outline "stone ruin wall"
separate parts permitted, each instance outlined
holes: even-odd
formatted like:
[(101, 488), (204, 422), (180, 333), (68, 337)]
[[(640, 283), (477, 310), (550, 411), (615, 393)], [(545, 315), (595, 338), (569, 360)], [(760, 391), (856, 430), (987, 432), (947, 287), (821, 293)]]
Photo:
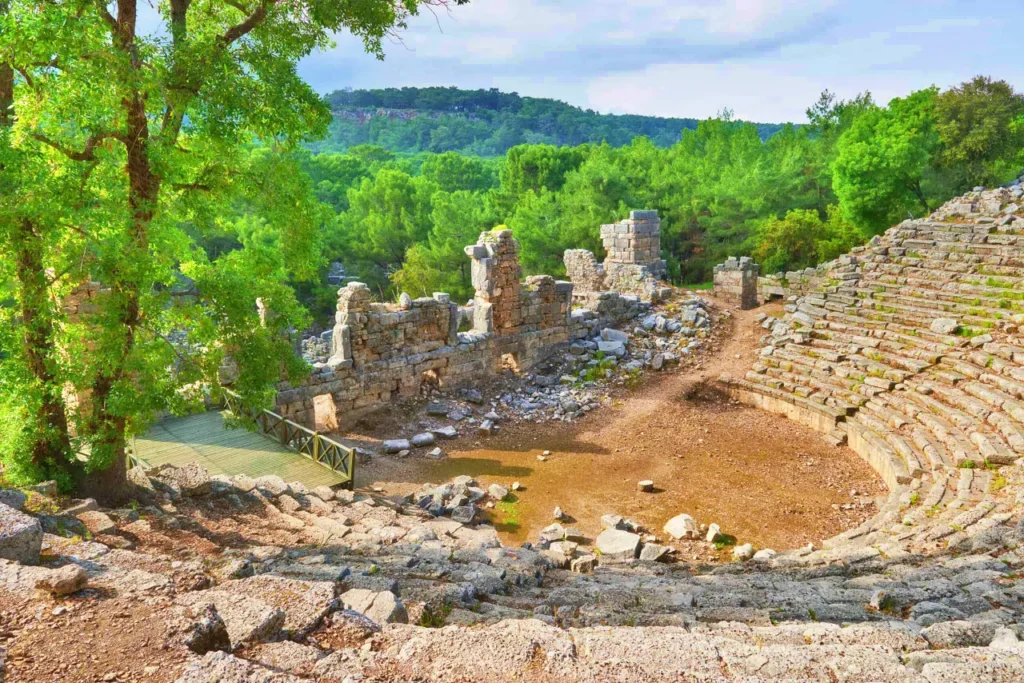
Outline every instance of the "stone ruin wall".
[(600, 232), (602, 242), (607, 255), (603, 264), (599, 264), (591, 251), (580, 249), (567, 250), (564, 255), (567, 274), (574, 286), (574, 295), (580, 300), (589, 293), (605, 291), (615, 291), (621, 294), (638, 296), (647, 301), (658, 301), (666, 295), (666, 289), (657, 281), (665, 275), (666, 267), (664, 260), (660, 259), (660, 220), (656, 211), (630, 211), (630, 217), (614, 224), (601, 225)]
[(839, 287), (856, 278), (857, 254), (864, 251), (864, 247), (855, 247), (850, 253), (812, 268), (766, 275), (760, 275), (758, 266), (748, 257), (732, 258), (714, 267), (714, 292), (734, 301), (737, 306), (746, 310), (776, 299), (788, 300), (792, 297), (801, 297), (833, 287)]
[(617, 324), (640, 313), (641, 298), (612, 292), (588, 292), (576, 303), (583, 304), (573, 311), (573, 284), (543, 274), (522, 279), (518, 256), (519, 246), (508, 229), (484, 232), (476, 244), (465, 248), (472, 261), (472, 274), (475, 290), (472, 331), (458, 332), (462, 311), (444, 292), (396, 305), (373, 302), (367, 285), (352, 281), (339, 290), (336, 322), (331, 338), (331, 356), (323, 363), (314, 363), (314, 373), (300, 386), (278, 385), (277, 410), (283, 416), (312, 428), (317, 421), (314, 398), (330, 395), (339, 426), (346, 426), (370, 410), (390, 402), (395, 397), (416, 397), (425, 383), (458, 384), (499, 373), (509, 364), (523, 371), (544, 360), (573, 339), (589, 337), (602, 327)]
[(862, 246), (854, 249), (849, 254), (811, 268), (760, 276), (757, 280), (757, 296), (760, 301), (765, 302), (775, 299), (788, 299), (793, 296), (801, 297), (827, 287), (840, 285), (852, 277), (856, 269), (856, 254), (864, 250)]

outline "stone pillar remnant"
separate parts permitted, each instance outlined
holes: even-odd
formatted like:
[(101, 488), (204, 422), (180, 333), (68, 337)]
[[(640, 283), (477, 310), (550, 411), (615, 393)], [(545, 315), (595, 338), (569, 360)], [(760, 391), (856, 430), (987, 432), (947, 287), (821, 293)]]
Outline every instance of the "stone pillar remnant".
[(721, 297), (745, 310), (757, 307), (757, 291), (759, 268), (749, 257), (742, 257), (738, 258), (730, 256), (725, 262), (714, 267), (713, 284), (715, 295)]

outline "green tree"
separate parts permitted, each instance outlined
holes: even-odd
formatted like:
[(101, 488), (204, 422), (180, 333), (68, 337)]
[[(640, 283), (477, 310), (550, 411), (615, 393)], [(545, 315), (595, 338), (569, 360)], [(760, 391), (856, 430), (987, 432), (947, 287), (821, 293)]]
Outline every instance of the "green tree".
[(938, 95), (935, 102), (938, 132), (942, 142), (942, 149), (938, 156), (938, 163), (956, 174), (960, 187), (965, 189), (974, 185), (998, 184), (1020, 169), (1020, 152), (1024, 145), (1024, 95), (1016, 92), (1010, 84), (1002, 80), (996, 81), (984, 76), (978, 76)]
[[(361, 2), (249, 0), (227, 3), (175, 0), (159, 4), (161, 30), (139, 33), (139, 1), (47, 3), (11, 0), (0, 24), (0, 60), (15, 70), (13, 101), (18, 113), (8, 138), (19, 154), (54, 159), (82, 182), (77, 194), (91, 198), (85, 219), (76, 225), (89, 248), (84, 276), (102, 283), (97, 309), (70, 323), (52, 354), (64, 348), (84, 348), (67, 376), (84, 400), (72, 415), (77, 432), (88, 440), (87, 489), (110, 501), (125, 495), (126, 439), (144, 427), (147, 417), (162, 407), (181, 409), (190, 396), (179, 390), (201, 380), (215, 384), (217, 366), (227, 352), (241, 360), (237, 386), (249, 402), (265, 402), (283, 363), (290, 374), (299, 370), (283, 332), (304, 320), (283, 277), (308, 277), (318, 265), (316, 211), (303, 203), (314, 199), (305, 179), (294, 171), (283, 189), (269, 186), (263, 161), (244, 153), (243, 147), (255, 138), (286, 148), (309, 134), (323, 134), (330, 116), (324, 102), (296, 76), (295, 63), (313, 50), (328, 47), (331, 33), (345, 29), (361, 37), (369, 52), (382, 56), (382, 41), (423, 4), (445, 4), (439, 0), (368, 0)], [(216, 217), (225, 198), (242, 195), (259, 206), (262, 197), (298, 199), (284, 224), (269, 206), (262, 207), (288, 249), (271, 250), (257, 244), (210, 261), (182, 227), (184, 221), (200, 226)], [(252, 307), (253, 296), (262, 296), (274, 314), (262, 324)], [(40, 275), (18, 276), (19, 287)], [(51, 263), (32, 264), (48, 273)], [(185, 344), (173, 338), (184, 330)]]
[(494, 169), (479, 158), (464, 156), (455, 152), (446, 152), (441, 154), (427, 156), (420, 168), (421, 175), (434, 183), (444, 192), (454, 192), (460, 190), (473, 192), (487, 190), (495, 185)]
[(350, 190), (348, 196), (350, 209), (338, 217), (338, 241), (331, 251), (346, 257), (346, 263), (355, 263), (362, 277), (383, 290), (388, 276), (403, 266), (407, 250), (415, 244), (425, 242), (430, 232), (430, 198), (436, 189), (435, 185), (425, 178), (411, 176), (402, 170), (384, 168), (372, 178), (364, 179), (359, 186)]
[(513, 208), (522, 196), (527, 192), (539, 193), (543, 190), (554, 192), (560, 190), (567, 174), (580, 165), (589, 153), (589, 147), (558, 147), (545, 145), (519, 145), (509, 150), (499, 172), (500, 189), (495, 195), (495, 205), (504, 215), (510, 215)]
[(833, 167), (833, 185), (845, 217), (854, 224), (873, 231), (881, 230), (915, 211), (929, 213), (933, 207), (925, 188), (933, 157), (940, 145), (936, 124), (935, 104), (937, 89), (931, 88), (891, 101), (887, 108), (870, 109), (859, 116), (837, 142), (837, 154)]
[(398, 287), (416, 296), (426, 296), (436, 291), (450, 293), (454, 299), (462, 301), (471, 298), (474, 291), (470, 276), (470, 260), (464, 250), (465, 246), (475, 243), (481, 232), (491, 226), (483, 194), (460, 190), (453, 192), (436, 192), (431, 199), (431, 228), (427, 241), (412, 245), (407, 251), (402, 268), (395, 273), (392, 279)]
[(843, 219), (836, 206), (828, 208), (827, 219), (823, 221), (816, 210), (796, 209), (788, 211), (784, 218), (769, 218), (759, 224), (756, 235), (757, 245), (752, 253), (764, 272), (771, 273), (803, 269), (834, 259), (863, 241), (863, 235)]

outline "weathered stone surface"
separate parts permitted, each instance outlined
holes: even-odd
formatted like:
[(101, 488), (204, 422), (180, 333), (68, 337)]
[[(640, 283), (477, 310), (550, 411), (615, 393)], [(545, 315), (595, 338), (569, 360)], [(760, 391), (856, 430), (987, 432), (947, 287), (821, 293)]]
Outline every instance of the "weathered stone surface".
[(406, 623), (409, 617), (403, 604), (394, 594), (389, 591), (376, 592), (363, 589), (354, 589), (341, 594), (341, 600), (345, 608), (353, 610), (362, 614), (379, 624), (392, 623)]
[(955, 334), (959, 328), (959, 324), (957, 320), (949, 318), (936, 318), (930, 325), (930, 330), (933, 332), (938, 334), (949, 335)]
[(427, 432), (414, 435), (411, 439), (412, 446), (419, 447), (425, 447), (435, 444), (436, 438), (433, 433)]
[(651, 543), (645, 543), (640, 552), (639, 559), (643, 561), (658, 561), (666, 558), (669, 551), (669, 547)]
[(597, 566), (598, 562), (597, 556), (592, 554), (587, 554), (574, 559), (571, 562), (571, 571), (575, 573), (586, 574), (592, 573)]
[(670, 536), (675, 539), (690, 539), (699, 538), (699, 529), (695, 520), (690, 515), (683, 513), (669, 520), (664, 527), (664, 531)]
[(288, 494), (292, 491), (290, 487), (280, 476), (274, 475), (266, 475), (256, 478), (254, 481), (255, 488), (267, 492), (270, 496), (275, 497), (281, 495)]
[(222, 620), (226, 628), (230, 642), (233, 648), (245, 643), (262, 642), (276, 639), (285, 621), (285, 612), (256, 598), (229, 590), (214, 589), (185, 594), (178, 599), (181, 603), (198, 611), (204, 611), (210, 604)]
[(630, 341), (629, 335), (625, 332), (611, 328), (606, 328), (601, 331), (601, 340), (608, 342), (618, 342), (626, 344)]
[(330, 487), (321, 485), (314, 488), (312, 492), (323, 501), (328, 502), (333, 500), (335, 496), (335, 492)]
[(334, 581), (305, 580), (294, 578), (262, 574), (222, 584), (218, 589), (238, 595), (249, 596), (266, 604), (285, 611), (285, 618), (281, 625), (282, 632), (287, 636), (293, 638), (302, 638), (317, 627), (325, 616), (339, 607)]
[(210, 478), (206, 469), (196, 463), (190, 463), (180, 467), (168, 468), (161, 471), (158, 477), (163, 480), (173, 482), (179, 487), (183, 495), (194, 496), (201, 496), (210, 492)]
[(179, 624), (167, 624), (178, 632), (182, 644), (194, 653), (201, 655), (214, 650), (227, 650), (231, 648), (230, 638), (226, 626), (212, 603), (201, 604), (197, 608), (185, 608)]
[(117, 529), (116, 525), (108, 515), (99, 511), (89, 511), (80, 513), (76, 516), (93, 535), (104, 535), (117, 533)]
[(602, 558), (614, 560), (634, 559), (639, 556), (641, 541), (640, 535), (613, 529), (606, 529), (598, 535), (594, 545), (600, 553)]
[(606, 514), (601, 517), (601, 524), (603, 529), (625, 529), (626, 527), (622, 516), (613, 514)]
[(13, 489), (0, 489), (0, 503), (20, 512), (23, 508), (27, 499), (26, 495), (20, 491)]
[(752, 545), (749, 543), (737, 546), (733, 550), (732, 555), (734, 560), (741, 561), (746, 561), (752, 559), (755, 553)]
[(477, 510), (476, 506), (471, 503), (470, 504), (458, 506), (453, 509), (451, 515), (451, 519), (462, 524), (469, 524), (474, 521)]
[(36, 580), (35, 587), (57, 596), (68, 595), (86, 587), (88, 583), (88, 577), (86, 571), (81, 567), (75, 564), (69, 564), (56, 569), (49, 569)]
[(391, 440), (385, 440), (381, 446), (383, 452), (390, 454), (395, 454), (405, 450), (410, 450), (412, 447), (412, 443), (406, 439), (393, 439)]
[(43, 531), (38, 520), (0, 502), (0, 559), (6, 559), (25, 564), (34, 564), (38, 562), (42, 543)]
[(453, 426), (449, 425), (431, 430), (432, 433), (441, 438), (450, 439), (458, 437), (459, 433)]
[(620, 341), (602, 341), (598, 343), (598, 351), (606, 355), (618, 357), (623, 357), (626, 353), (626, 347), (624, 343)]
[(273, 670), (286, 672), (293, 675), (308, 676), (312, 674), (314, 665), (329, 653), (324, 650), (290, 641), (260, 644), (248, 649), (246, 653), (247, 659)]
[(931, 647), (936, 649), (975, 646), (988, 646), (995, 635), (999, 624), (995, 622), (985, 622), (958, 620), (940, 622), (927, 627), (922, 630), (921, 634), (928, 642)]
[(286, 673), (276, 672), (243, 659), (238, 658), (224, 652), (209, 652), (204, 657), (190, 660), (175, 683), (300, 683), (301, 679)]

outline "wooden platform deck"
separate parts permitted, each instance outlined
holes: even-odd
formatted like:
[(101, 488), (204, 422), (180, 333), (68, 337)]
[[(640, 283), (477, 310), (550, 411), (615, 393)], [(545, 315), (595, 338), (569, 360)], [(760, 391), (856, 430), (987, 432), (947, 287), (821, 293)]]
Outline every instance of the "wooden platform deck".
[(180, 466), (195, 461), (206, 468), (211, 475), (220, 474), (228, 475), (243, 474), (253, 477), (272, 474), (282, 477), (286, 482), (297, 481), (311, 488), (319, 485), (336, 486), (346, 481), (343, 475), (287, 448), (268, 436), (240, 428), (232, 429), (226, 428), (222, 412), (208, 412), (185, 417), (165, 419), (155, 424), (145, 435), (135, 438), (135, 455), (151, 467), (166, 464)]

